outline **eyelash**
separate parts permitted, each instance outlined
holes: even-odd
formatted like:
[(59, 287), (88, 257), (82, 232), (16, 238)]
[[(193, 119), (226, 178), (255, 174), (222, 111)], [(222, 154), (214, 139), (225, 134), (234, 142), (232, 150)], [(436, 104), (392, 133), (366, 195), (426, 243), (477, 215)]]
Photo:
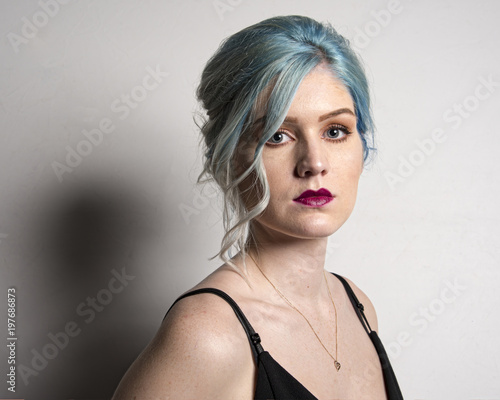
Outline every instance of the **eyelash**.
[[(348, 136), (353, 133), (346, 127), (342, 125), (337, 124), (333, 124), (333, 125), (328, 126), (325, 132), (328, 132), (329, 130), (336, 129), (343, 131), (344, 135), (341, 139), (329, 138), (326, 139), (333, 142), (340, 143), (346, 141), (348, 137)], [(267, 140), (266, 144), (270, 146), (280, 146), (284, 145), (289, 142), (279, 143), (270, 143)], [(288, 136), (287, 132), (282, 129), (277, 130), (274, 135), (279, 133), (284, 134)], [(269, 140), (273, 139), (271, 137)]]

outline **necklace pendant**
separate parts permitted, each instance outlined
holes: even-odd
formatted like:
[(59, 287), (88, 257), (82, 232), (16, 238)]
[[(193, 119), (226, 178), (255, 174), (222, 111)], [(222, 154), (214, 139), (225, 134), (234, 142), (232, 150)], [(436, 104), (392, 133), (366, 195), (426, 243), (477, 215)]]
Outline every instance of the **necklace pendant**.
[(335, 367), (337, 370), (338, 371), (340, 370), (341, 366), (341, 364), (337, 361), (335, 359), (334, 363)]

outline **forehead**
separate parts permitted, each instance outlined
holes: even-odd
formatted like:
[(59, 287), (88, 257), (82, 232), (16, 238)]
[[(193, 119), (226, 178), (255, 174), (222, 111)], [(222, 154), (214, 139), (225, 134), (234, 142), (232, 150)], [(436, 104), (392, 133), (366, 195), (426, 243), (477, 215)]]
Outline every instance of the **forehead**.
[[(314, 68), (304, 77), (295, 94), (287, 114), (289, 116), (308, 104), (312, 109), (321, 105), (324, 107), (332, 109), (347, 108), (355, 114), (355, 105), (348, 89), (326, 64), (320, 64)], [(267, 113), (268, 100), (274, 86), (274, 82), (271, 82), (260, 94), (254, 105), (254, 124), (261, 127), (265, 121)]]
[(305, 76), (298, 88), (287, 115), (306, 111), (314, 113), (330, 112), (338, 109), (345, 108), (350, 109), (354, 115), (354, 103), (348, 89), (334, 74), (329, 68), (323, 65), (319, 65), (312, 70), (309, 74)]

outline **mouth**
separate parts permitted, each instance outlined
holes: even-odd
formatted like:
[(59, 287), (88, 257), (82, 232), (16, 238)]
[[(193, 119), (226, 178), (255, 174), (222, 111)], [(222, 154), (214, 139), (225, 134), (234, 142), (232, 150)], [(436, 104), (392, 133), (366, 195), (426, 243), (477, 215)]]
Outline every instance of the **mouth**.
[(334, 197), (326, 188), (322, 188), (316, 191), (312, 190), (307, 190), (298, 197), (293, 200), (294, 201), (310, 207), (320, 207), (325, 205), (334, 199), (335, 195)]

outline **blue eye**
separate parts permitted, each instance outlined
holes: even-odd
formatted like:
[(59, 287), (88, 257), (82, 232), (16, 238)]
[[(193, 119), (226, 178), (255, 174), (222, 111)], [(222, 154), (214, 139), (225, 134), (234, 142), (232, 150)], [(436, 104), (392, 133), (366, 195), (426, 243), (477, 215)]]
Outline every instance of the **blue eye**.
[(328, 136), (331, 138), (338, 138), (342, 133), (340, 129), (336, 127), (332, 127), (334, 128), (329, 128), (327, 131)]
[[(352, 133), (348, 129), (348, 128), (342, 125), (333, 125), (325, 129), (323, 137), (333, 142), (342, 142), (347, 139), (347, 136)], [(283, 145), (290, 141), (295, 140), (285, 131), (279, 130), (272, 135), (265, 144), (272, 146), (276, 146)]]
[(328, 137), (333, 139), (337, 139), (338, 138), (343, 134), (342, 129), (341, 129), (338, 127), (330, 127), (326, 132)]
[(329, 127), (326, 131), (326, 134), (329, 139), (341, 139), (352, 133), (345, 127), (341, 126), (335, 126), (337, 125)]
[(286, 139), (290, 137), (283, 132), (279, 131), (275, 133), (274, 133), (272, 137), (267, 141), (268, 144), (275, 145), (281, 144), (287, 141)]

